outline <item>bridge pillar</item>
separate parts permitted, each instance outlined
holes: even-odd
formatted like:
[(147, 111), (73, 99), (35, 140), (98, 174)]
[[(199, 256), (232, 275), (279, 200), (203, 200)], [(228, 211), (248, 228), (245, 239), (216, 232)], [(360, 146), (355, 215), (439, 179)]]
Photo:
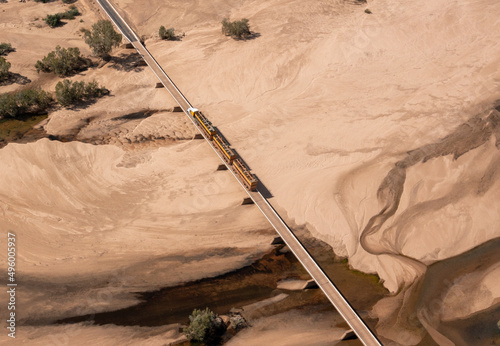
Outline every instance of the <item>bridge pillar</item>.
[(133, 47), (132, 43), (128, 42), (129, 43), (125, 43), (121, 45), (121, 48), (126, 49), (134, 49), (134, 45)]
[(174, 106), (172, 112), (183, 112), (182, 108), (179, 106)]
[(227, 170), (227, 166), (224, 164), (220, 164), (219, 166), (218, 164), (217, 171), (222, 171)]
[(253, 200), (251, 198), (247, 197), (248, 198), (244, 198), (242, 204), (240, 205), (254, 204)]
[(155, 86), (155, 88), (164, 88), (164, 86), (161, 82), (157, 82)]
[(200, 133), (196, 133), (193, 138), (194, 139), (203, 139), (203, 137)]
[(272, 241), (271, 244), (272, 245), (278, 245), (285, 244), (283, 240), (280, 236), (275, 237)]

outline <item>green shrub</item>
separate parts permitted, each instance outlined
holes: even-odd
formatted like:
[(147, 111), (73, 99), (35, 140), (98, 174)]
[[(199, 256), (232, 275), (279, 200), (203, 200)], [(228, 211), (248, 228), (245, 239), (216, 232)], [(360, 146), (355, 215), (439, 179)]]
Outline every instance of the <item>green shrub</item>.
[(36, 2), (48, 3), (53, 1), (55, 0), (33, 0)]
[(245, 18), (238, 21), (231, 22), (225, 17), (222, 21), (222, 33), (227, 36), (230, 36), (236, 39), (245, 39), (251, 36), (250, 28), (248, 24), (249, 20)]
[(10, 43), (6, 43), (2, 42), (4, 43), (0, 43), (0, 55), (7, 55), (9, 53), (14, 51)]
[(184, 333), (189, 340), (206, 343), (208, 345), (218, 343), (216, 342), (225, 331), (225, 326), (221, 318), (211, 311), (211, 310), (207, 308), (203, 310), (194, 309), (192, 314), (189, 317), (190, 322), (189, 326), (184, 329)]
[(71, 6), (69, 10), (65, 12), (58, 13), (53, 15), (47, 15), (44, 19), (45, 21), (49, 26), (53, 28), (61, 25), (61, 19), (65, 19), (70, 20), (75, 19), (75, 15), (76, 16), (82, 15), (81, 14), (75, 6)]
[(59, 76), (67, 76), (82, 70), (88, 66), (87, 60), (80, 56), (80, 52), (78, 48), (62, 48), (58, 45), (55, 51), (50, 52), (47, 56), (42, 59), (37, 61), (35, 65), (37, 72), (47, 72), (45, 73), (53, 72)]
[(122, 36), (114, 30), (112, 23), (108, 20), (100, 20), (92, 26), (92, 31), (86, 30), (84, 32), (84, 37), (85, 41), (93, 51), (93, 54), (104, 59), (109, 59), (109, 54), (113, 47), (117, 47), (120, 43), (122, 39)]
[(177, 40), (177, 38), (174, 31), (175, 31), (174, 28), (171, 28), (167, 29), (163, 26), (162, 25), (159, 29), (159, 35), (162, 40)]
[(60, 25), (61, 23), (61, 16), (58, 12), (58, 14), (51, 15), (47, 15), (44, 19), (44, 20), (49, 26), (53, 28)]
[(66, 78), (65, 80), (58, 82), (55, 89), (55, 93), (57, 102), (63, 106), (67, 107), (81, 103), (85, 101), (89, 101), (103, 96), (109, 94), (109, 90), (103, 87), (98, 86), (97, 82), (93, 81), (86, 84), (83, 81), (79, 82), (73, 82)]
[(16, 97), (12, 94), (3, 93), (1, 94), (0, 95), (0, 119), (6, 117), (13, 117), (17, 116), (18, 112), (18, 107), (15, 98)]
[(10, 70), (11, 64), (5, 58), (1, 57), (0, 58), (0, 80), (2, 80), (7, 79), (10, 75), (9, 68)]
[(364, 12), (368, 14), (372, 14), (371, 10), (369, 9), (365, 9), (365, 11)]
[(14, 93), (8, 93), (0, 94), (0, 118), (7, 117), (17, 117), (26, 114), (36, 114), (45, 111), (51, 104), (53, 100), (51, 95), (39, 88), (33, 88), (31, 89), (27, 89)]
[(71, 20), (75, 18), (76, 16), (80, 16), (81, 14), (78, 9), (74, 6), (71, 6), (69, 10), (65, 12), (59, 13), (57, 14), (59, 15), (61, 19), (66, 19)]
[(238, 331), (240, 330), (248, 327), (248, 323), (244, 317), (239, 314), (234, 314), (234, 315), (230, 317), (230, 324), (232, 328)]

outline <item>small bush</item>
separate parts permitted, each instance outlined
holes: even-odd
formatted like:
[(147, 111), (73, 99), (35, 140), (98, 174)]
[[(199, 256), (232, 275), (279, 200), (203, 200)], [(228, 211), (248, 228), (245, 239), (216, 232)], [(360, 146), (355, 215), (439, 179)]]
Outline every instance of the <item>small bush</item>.
[(35, 114), (43, 112), (50, 106), (53, 101), (52, 97), (46, 92), (39, 88), (27, 89), (14, 93), (8, 93), (0, 94), (0, 118), (7, 117), (17, 117), (26, 114)]
[(53, 1), (55, 0), (33, 0), (36, 2), (48, 3)]
[(230, 326), (234, 329), (238, 331), (240, 330), (248, 327), (248, 323), (244, 317), (239, 314), (236, 314), (230, 317)]
[(365, 11), (364, 12), (368, 14), (372, 14), (371, 10), (369, 9), (365, 9)]
[(59, 13), (57, 14), (59, 15), (61, 19), (66, 19), (70, 20), (75, 19), (76, 16), (80, 16), (81, 14), (78, 9), (74, 6), (71, 6), (69, 10), (65, 12)]
[(251, 36), (250, 28), (249, 24), (249, 20), (245, 18), (238, 21), (231, 22), (225, 17), (222, 22), (222, 33), (227, 36), (230, 36), (236, 39), (245, 39)]
[(42, 59), (37, 61), (35, 65), (37, 72), (47, 72), (45, 73), (53, 72), (59, 76), (67, 76), (82, 70), (88, 66), (87, 60), (80, 56), (80, 52), (78, 48), (62, 48), (58, 45), (55, 51), (50, 52), (47, 56)]
[(52, 15), (47, 15), (44, 19), (44, 20), (49, 26), (53, 28), (59, 26), (61, 23), (61, 18), (60, 14), (56, 14)]
[(9, 68), (10, 70), (11, 65), (12, 64), (5, 59), (6, 58), (0, 57), (0, 80), (2, 80), (7, 79), (10, 75)]
[(74, 17), (81, 15), (79, 11), (75, 6), (71, 6), (69, 10), (65, 12), (58, 13), (53, 15), (47, 15), (44, 19), (47, 24), (51, 27), (53, 28), (61, 25), (61, 20), (63, 19), (72, 20), (76, 18)]
[(58, 103), (65, 107), (69, 107), (83, 102), (92, 100), (103, 96), (109, 94), (109, 90), (103, 87), (98, 86), (97, 82), (93, 81), (86, 84), (83, 81), (79, 82), (73, 82), (68, 79), (66, 79), (57, 83), (55, 90), (56, 99)]
[(218, 339), (221, 337), (225, 330), (225, 325), (221, 318), (211, 311), (211, 310), (207, 308), (203, 310), (194, 309), (192, 314), (189, 317), (190, 322), (189, 326), (184, 329), (184, 333), (189, 340), (206, 343), (207, 345), (216, 344)]
[(9, 53), (14, 51), (10, 43), (0, 43), (0, 55), (7, 55)]
[(167, 29), (163, 26), (162, 25), (159, 29), (159, 35), (162, 40), (169, 40), (174, 41), (172, 40), (177, 40), (177, 38), (174, 31), (175, 31), (174, 28), (171, 28)]

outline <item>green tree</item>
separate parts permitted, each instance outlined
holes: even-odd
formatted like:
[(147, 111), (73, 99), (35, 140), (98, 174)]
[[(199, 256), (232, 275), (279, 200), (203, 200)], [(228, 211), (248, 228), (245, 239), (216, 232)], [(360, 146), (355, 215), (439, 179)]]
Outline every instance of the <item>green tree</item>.
[(251, 36), (251, 33), (248, 19), (244, 18), (238, 21), (230, 21), (226, 18), (224, 18), (221, 23), (222, 23), (222, 32), (224, 35), (233, 37), (235, 39), (245, 39)]
[(58, 12), (58, 14), (51, 15), (47, 15), (44, 19), (44, 20), (49, 26), (53, 28), (60, 25), (61, 23), (61, 16)]
[(51, 104), (53, 100), (51, 96), (40, 88), (33, 88), (31, 89), (27, 89), (14, 93), (8, 93), (0, 94), (0, 118), (7, 117), (16, 117), (25, 114), (36, 114), (45, 111)]
[(5, 93), (2, 94), (0, 94), (0, 118), (9, 117), (14, 117), (18, 114), (17, 113), (18, 108), (15, 100), (15, 96), (11, 94)]
[(4, 42), (0, 43), (0, 55), (7, 55), (9, 53), (14, 51), (10, 43), (7, 43)]
[(108, 20), (100, 20), (92, 26), (92, 31), (86, 30), (85, 29), (84, 36), (85, 41), (92, 50), (94, 55), (98, 56), (107, 61), (110, 57), (109, 53), (110, 53), (113, 47), (117, 47), (120, 43), (122, 38), (121, 34), (117, 33), (114, 29), (112, 23)]
[(51, 52), (40, 61), (39, 59), (35, 65), (37, 72), (47, 72), (45, 73), (53, 72), (59, 76), (68, 76), (84, 69), (88, 66), (88, 62), (84, 58), (80, 56), (80, 52), (78, 48), (62, 48), (58, 45), (55, 51)]
[(189, 317), (190, 322), (188, 327), (183, 330), (188, 339), (199, 342), (203, 342), (208, 345), (218, 343), (216, 342), (225, 331), (225, 326), (221, 318), (211, 311), (211, 310), (207, 308), (203, 310), (194, 309), (192, 314)]
[(19, 91), (16, 95), (16, 101), (22, 112), (27, 113), (37, 113), (45, 110), (49, 107), (53, 100), (51, 96), (45, 91), (40, 88), (34, 89), (27, 89)]
[(9, 68), (10, 70), (11, 65), (12, 64), (5, 59), (6, 58), (0, 57), (0, 80), (4, 80), (8, 78), (10, 75)]
[(77, 83), (77, 81), (73, 82), (66, 78), (65, 80), (58, 82), (55, 88), (55, 93), (57, 102), (63, 106), (68, 107), (103, 96), (109, 93), (109, 90), (103, 87), (98, 86), (97, 82), (93, 81), (86, 84), (82, 81)]
[(177, 38), (175, 34), (175, 29), (173, 28), (166, 29), (163, 25), (159, 29), (159, 35), (162, 40), (177, 40)]

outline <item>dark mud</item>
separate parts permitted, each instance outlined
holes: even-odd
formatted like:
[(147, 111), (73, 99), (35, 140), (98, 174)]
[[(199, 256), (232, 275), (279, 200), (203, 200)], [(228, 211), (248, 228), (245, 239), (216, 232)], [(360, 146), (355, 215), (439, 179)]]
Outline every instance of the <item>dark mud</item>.
[[(226, 314), (233, 308), (237, 308), (284, 293), (289, 295), (286, 299), (259, 310), (256, 317), (276, 314), (293, 309), (316, 309), (333, 311), (335, 309), (319, 289), (296, 291), (276, 290), (278, 281), (285, 279), (309, 279), (309, 276), (291, 252), (286, 247), (280, 246), (252, 264), (240, 269), (217, 277), (204, 279), (156, 291), (138, 294), (142, 302), (129, 308), (92, 315), (77, 316), (57, 321), (57, 323), (75, 323), (88, 321), (98, 324), (156, 326), (174, 323), (187, 323), (189, 314), (196, 308), (208, 307), (219, 314)], [(310, 237), (303, 229), (301, 238), (306, 238), (306, 244), (319, 259), (324, 269), (356, 308), (360, 310), (368, 310), (387, 293), (375, 276), (371, 276), (350, 270), (346, 262), (334, 257), (329, 246)], [(373, 326), (375, 321), (370, 322)]]
[(189, 314), (196, 308), (203, 308), (208, 307), (217, 313), (226, 313), (233, 307), (238, 307), (271, 297), (275, 293), (276, 281), (274, 271), (285, 271), (292, 270), (297, 265), (291, 254), (278, 254), (280, 250), (276, 249), (253, 264), (232, 272), (213, 278), (207, 278), (184, 284), (155, 291), (137, 294), (138, 298), (144, 302), (137, 305), (124, 309), (92, 315), (79, 316), (58, 321), (58, 323), (73, 323), (87, 321), (92, 321), (98, 324), (105, 324), (151, 326), (156, 326), (174, 323), (187, 323)]
[[(42, 121), (46, 119), (48, 115), (41, 115), (21, 117), (14, 119), (0, 119), (0, 149), (4, 147), (9, 143), (20, 143), (24, 144), (34, 142), (40, 139), (45, 138), (56, 141), (65, 142), (77, 141), (95, 145), (102, 145), (111, 143), (113, 138), (111, 135), (107, 136), (102, 136), (89, 138), (80, 136), (81, 131), (89, 125), (96, 118), (90, 117), (82, 120), (79, 126), (72, 129), (68, 134), (62, 135), (49, 135), (41, 126), (37, 126)], [(144, 119), (149, 117), (156, 113), (163, 111), (172, 111), (171, 109), (167, 110), (156, 110), (147, 109), (140, 111), (131, 113), (115, 117), (111, 120), (118, 122), (117, 123)], [(138, 140), (127, 144), (146, 144), (150, 142), (165, 141), (170, 142), (174, 141), (161, 137), (142, 137)]]
[(49, 115), (45, 114), (46, 115), (39, 115), (27, 116), (14, 119), (0, 119), (0, 148), (2, 148), (10, 142), (19, 143), (25, 143), (38, 140), (38, 139), (46, 137), (45, 131), (33, 128), (42, 121), (46, 119)]

